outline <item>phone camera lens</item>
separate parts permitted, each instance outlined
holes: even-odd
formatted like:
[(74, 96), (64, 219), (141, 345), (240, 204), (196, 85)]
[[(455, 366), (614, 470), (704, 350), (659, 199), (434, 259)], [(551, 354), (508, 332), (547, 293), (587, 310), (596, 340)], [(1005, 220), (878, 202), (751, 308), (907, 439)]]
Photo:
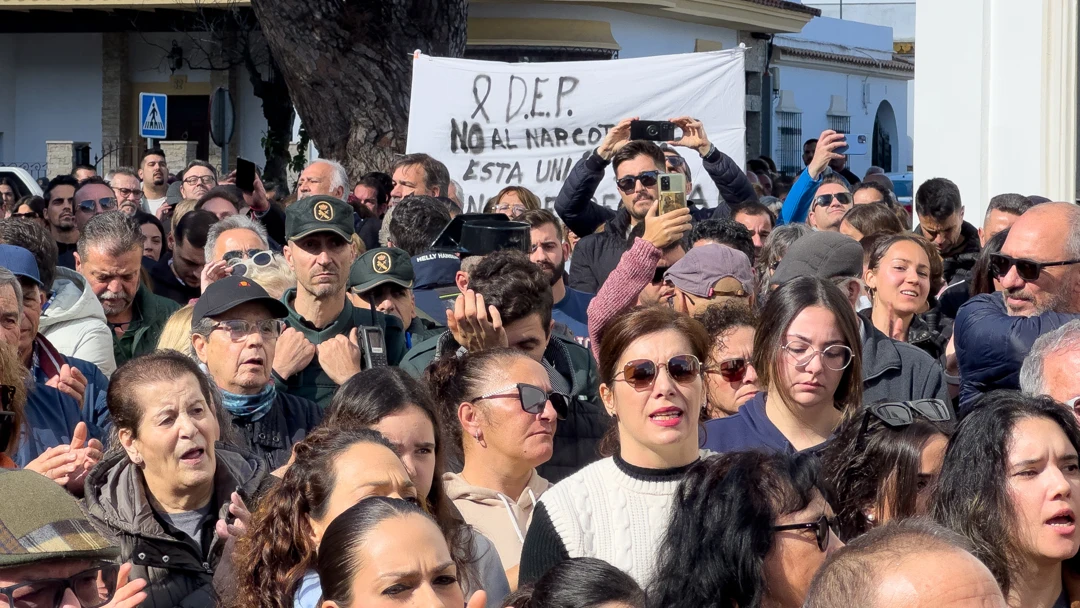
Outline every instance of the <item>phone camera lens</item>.
[(647, 127), (646, 132), (649, 136), (655, 136), (659, 134), (659, 130), (657, 126), (653, 125), (651, 125)]
[(670, 178), (666, 177), (662, 177), (664, 178), (661, 178), (661, 187), (664, 189), (670, 189)]

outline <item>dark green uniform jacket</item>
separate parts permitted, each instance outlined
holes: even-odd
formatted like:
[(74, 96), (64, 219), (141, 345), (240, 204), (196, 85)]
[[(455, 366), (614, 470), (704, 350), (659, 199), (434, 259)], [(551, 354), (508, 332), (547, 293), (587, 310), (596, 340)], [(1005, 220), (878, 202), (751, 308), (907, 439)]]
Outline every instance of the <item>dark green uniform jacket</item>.
[(133, 317), (122, 337), (116, 338), (114, 333), (114, 356), (118, 367), (128, 360), (155, 351), (160, 336), (168, 318), (181, 307), (176, 302), (154, 294), (144, 286), (140, 285), (133, 301)]
[[(286, 323), (301, 333), (316, 346), (339, 335), (348, 336), (354, 327), (372, 326), (374, 313), (374, 325), (384, 328), (387, 356), (390, 365), (397, 365), (405, 355), (405, 332), (400, 320), (396, 317), (368, 310), (355, 308), (347, 298), (341, 313), (335, 321), (321, 330), (315, 328), (298, 314), (293, 307), (296, 289), (289, 289), (281, 298), (290, 311)], [(278, 390), (313, 401), (325, 410), (338, 386), (323, 370), (316, 354), (306, 368), (287, 379), (274, 375)]]

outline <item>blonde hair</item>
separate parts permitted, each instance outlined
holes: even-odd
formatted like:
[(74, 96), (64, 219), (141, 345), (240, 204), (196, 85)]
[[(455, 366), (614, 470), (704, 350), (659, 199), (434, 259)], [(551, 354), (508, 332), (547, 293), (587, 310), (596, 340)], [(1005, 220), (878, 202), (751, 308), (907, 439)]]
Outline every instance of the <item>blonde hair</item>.
[(163, 329), (157, 344), (157, 350), (175, 350), (192, 357), (194, 356), (194, 350), (191, 343), (191, 329), (194, 304), (188, 304), (178, 310), (169, 317)]
[(295, 273), (280, 254), (274, 253), (272, 262), (266, 266), (248, 265), (244, 276), (254, 281), (264, 288), (271, 297), (280, 299), (287, 290), (295, 288), (297, 283)]
[(12, 408), (15, 423), (12, 435), (7, 446), (0, 446), (0, 450), (11, 457), (16, 453), (21, 431), (25, 420), (24, 414), (27, 397), (27, 383), (28, 371), (19, 359), (15, 346), (0, 342), (0, 384), (13, 386), (15, 390)]
[(171, 220), (171, 225), (174, 226), (179, 223), (182, 217), (187, 213), (194, 210), (198, 201), (197, 199), (184, 199), (175, 205)]

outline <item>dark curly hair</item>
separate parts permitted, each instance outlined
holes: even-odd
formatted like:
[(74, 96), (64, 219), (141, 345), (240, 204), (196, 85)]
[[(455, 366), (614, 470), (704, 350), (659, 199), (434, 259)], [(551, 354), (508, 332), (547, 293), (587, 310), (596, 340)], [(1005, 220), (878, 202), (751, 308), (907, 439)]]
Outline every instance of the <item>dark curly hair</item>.
[(525, 254), (516, 250), (502, 250), (486, 255), (469, 274), (469, 287), (483, 296), (486, 304), (493, 306), (499, 311), (504, 326), (536, 314), (540, 317), (541, 325), (548, 334), (552, 315), (553, 299), (550, 283), (540, 267), (529, 260)]
[(451, 218), (449, 210), (435, 197), (418, 195), (410, 195), (401, 200), (392, 210), (388, 226), (389, 236), (392, 246), (405, 250), (411, 256), (417, 256), (428, 250), (435, 239), (450, 222)]
[(1017, 574), (1025, 570), (1017, 533), (1017, 513), (1008, 489), (1009, 469), (1009, 449), (1016, 424), (1023, 419), (1038, 418), (1050, 420), (1059, 426), (1074, 449), (1080, 452), (1080, 429), (1072, 412), (1049, 397), (1026, 395), (1017, 391), (994, 391), (981, 397), (960, 424), (947, 449), (937, 488), (932, 499), (931, 514), (934, 520), (967, 538), (974, 547), (973, 554), (990, 569), (1007, 596)]
[(920, 477), (921, 450), (931, 438), (941, 435), (947, 438), (952, 435), (952, 425), (948, 423), (934, 423), (918, 417), (911, 425), (897, 428), (889, 427), (863, 408), (861, 415), (852, 416), (842, 424), (822, 454), (823, 469), (836, 494), (836, 499), (833, 504), (838, 522), (840, 538), (846, 542), (868, 532), (873, 526), (867, 517), (867, 511), (876, 513), (880, 523), (881, 508), (888, 504), (893, 520), (901, 520), (918, 515), (917, 502), (923, 481)]
[(502, 608), (597, 608), (615, 603), (633, 608), (646, 608), (646, 596), (636, 581), (623, 571), (600, 559), (581, 557), (563, 560), (552, 567), (532, 585), (526, 585), (503, 600)]
[(234, 560), (237, 577), (236, 608), (292, 608), (294, 595), (305, 573), (315, 567), (318, 552), (309, 519), (325, 517), (336, 482), (335, 460), (355, 445), (364, 443), (380, 445), (392, 451), (393, 447), (380, 433), (370, 430), (332, 428), (323, 426), (294, 446), (294, 460), (279, 483), (271, 489), (253, 515), (249, 532), (238, 541)]
[(753, 244), (752, 236), (747, 228), (741, 224), (729, 219), (714, 218), (696, 223), (690, 234), (689, 242), (693, 244), (702, 239), (706, 239), (721, 245), (727, 246), (742, 252), (747, 255), (752, 267), (755, 263), (755, 248)]
[(772, 528), (781, 516), (806, 509), (819, 495), (828, 500), (829, 494), (820, 472), (817, 457), (806, 453), (792, 455), (748, 451), (730, 453), (703, 459), (692, 466), (678, 486), (674, 499), (670, 523), (661, 546), (656, 577), (648, 590), (649, 608), (759, 607), (766, 596), (765, 559), (774, 546), (775, 533)]

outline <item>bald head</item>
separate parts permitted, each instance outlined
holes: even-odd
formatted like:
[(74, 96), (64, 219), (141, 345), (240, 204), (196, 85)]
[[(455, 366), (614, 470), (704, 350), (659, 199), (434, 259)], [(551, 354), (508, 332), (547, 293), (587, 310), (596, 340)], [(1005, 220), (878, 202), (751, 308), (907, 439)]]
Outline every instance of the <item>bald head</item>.
[(965, 539), (927, 520), (909, 520), (877, 528), (857, 539), (831, 556), (815, 577), (803, 608), (849, 608), (853, 606), (876, 608), (903, 606), (907, 608), (1006, 608), (1006, 603), (998, 584), (986, 566), (968, 552)]
[(1022, 214), (1012, 226), (1003, 250), (1022, 246), (1026, 249), (1041, 249), (1048, 258), (1030, 258), (1039, 261), (1055, 261), (1080, 257), (1080, 205), (1064, 202), (1054, 202), (1033, 206)]
[(1019, 217), (1011, 227), (1001, 251), (1004, 256), (1055, 265), (1042, 267), (1036, 276), (1022, 277), (1014, 266), (999, 278), (1009, 314), (1015, 316), (1033, 316), (1048, 311), (1063, 313), (1080, 313), (1080, 264), (1059, 264), (1080, 259), (1080, 207), (1070, 203), (1045, 203), (1030, 208)]

